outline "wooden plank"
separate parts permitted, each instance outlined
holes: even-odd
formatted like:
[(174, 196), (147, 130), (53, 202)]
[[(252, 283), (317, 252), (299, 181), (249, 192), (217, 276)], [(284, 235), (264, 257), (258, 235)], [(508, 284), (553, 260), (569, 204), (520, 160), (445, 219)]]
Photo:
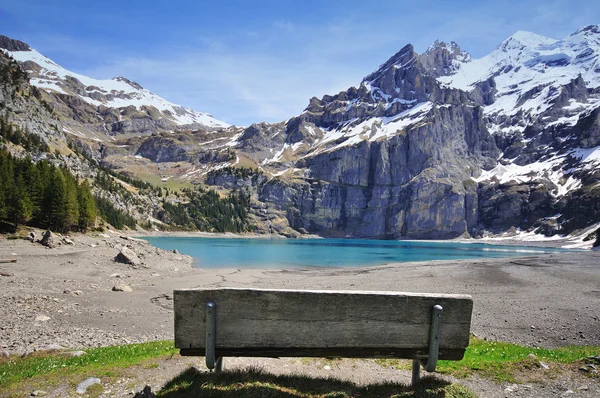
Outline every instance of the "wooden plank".
[[(391, 348), (387, 347), (379, 348), (361, 348), (352, 347), (348, 348), (331, 348), (313, 349), (283, 348), (279, 349), (267, 348), (262, 349), (258, 348), (237, 349), (233, 348), (223, 348), (216, 351), (216, 357), (269, 357), (273, 358), (284, 357), (302, 357), (355, 358), (427, 358), (427, 353), (423, 349), (409, 348)], [(465, 348), (460, 349), (446, 349), (443, 351), (439, 351), (439, 359), (446, 360), (460, 360), (464, 357)], [(183, 356), (204, 356), (205, 352), (204, 348), (190, 349), (185, 349), (181, 348), (179, 353)]]
[(466, 295), (426, 294), (387, 292), (269, 290), (224, 288), (220, 289), (195, 289), (174, 291), (175, 322), (175, 346), (188, 352), (203, 352), (205, 344), (205, 304), (210, 301), (216, 304), (217, 329), (216, 334), (216, 350), (228, 357), (230, 352), (247, 353), (252, 356), (285, 356), (281, 354), (262, 355), (277, 352), (302, 353), (301, 357), (311, 353), (317, 356), (345, 356), (339, 353), (355, 354), (347, 356), (364, 357), (369, 353), (380, 352), (383, 357), (405, 349), (402, 357), (411, 357), (427, 353), (432, 307), (437, 304), (443, 306), (440, 352), (440, 359), (461, 356), (468, 344), (472, 309), (472, 298)]
[(17, 262), (17, 258), (11, 258), (7, 259), (0, 259), (0, 263), (15, 263)]

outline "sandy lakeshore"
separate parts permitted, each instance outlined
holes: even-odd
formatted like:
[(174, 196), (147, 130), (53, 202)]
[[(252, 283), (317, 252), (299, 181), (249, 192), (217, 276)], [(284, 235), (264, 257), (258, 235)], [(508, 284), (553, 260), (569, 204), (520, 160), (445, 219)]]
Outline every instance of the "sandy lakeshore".
[[(208, 287), (241, 287), (370, 290), (471, 294), (474, 301), (472, 332), (483, 338), (518, 343), (529, 346), (552, 347), (567, 345), (600, 345), (600, 252), (585, 251), (532, 256), (517, 258), (409, 263), (360, 268), (275, 270), (271, 269), (191, 269), (192, 258), (184, 255), (155, 248), (146, 243), (122, 238), (118, 233), (94, 236), (72, 235), (73, 245), (64, 244), (50, 250), (37, 243), (0, 238), (0, 259), (17, 258), (17, 263), (0, 263), (0, 350), (14, 355), (41, 349), (51, 344), (74, 348), (108, 345), (173, 338), (172, 290), (179, 288)], [(113, 261), (122, 245), (129, 245), (141, 258), (143, 265), (135, 267)], [(131, 287), (131, 292), (111, 291), (118, 283)]]

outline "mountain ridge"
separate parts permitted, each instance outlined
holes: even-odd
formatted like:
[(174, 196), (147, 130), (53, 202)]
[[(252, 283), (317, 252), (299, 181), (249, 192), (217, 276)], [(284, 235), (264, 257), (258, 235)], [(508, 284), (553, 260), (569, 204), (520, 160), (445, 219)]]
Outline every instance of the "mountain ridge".
[[(158, 169), (165, 180), (211, 185), (224, 190), (241, 190), (251, 195), (252, 212), (261, 232), (276, 231), (293, 236), (304, 233), (337, 236), (388, 238), (452, 238), (460, 236), (482, 236), (519, 230), (551, 235), (585, 231), (600, 222), (600, 208), (595, 204), (600, 196), (600, 132), (600, 28), (592, 24), (559, 41), (523, 31), (514, 33), (487, 56), (474, 59), (456, 43), (435, 42), (421, 55), (409, 43), (356, 85), (334, 95), (311, 98), (303, 113), (278, 124), (256, 123), (246, 127), (205, 128), (178, 130), (148, 122), (149, 128), (133, 129), (122, 139), (112, 131), (93, 138), (71, 134), (82, 149), (107, 167), (136, 175), (141, 168)], [(72, 133), (71, 119), (64, 116), (65, 132)], [(56, 110), (66, 94), (53, 95)], [(89, 103), (71, 105), (71, 110), (87, 109)]]
[(70, 95), (78, 98), (98, 109), (97, 114), (103, 116), (103, 108), (121, 109), (131, 107), (144, 111), (149, 116), (158, 121), (163, 120), (162, 127), (168, 127), (185, 126), (190, 125), (194, 128), (225, 128), (231, 125), (213, 118), (210, 114), (195, 111), (169, 102), (145, 89), (136, 82), (120, 76), (107, 80), (96, 79), (73, 72), (62, 67), (25, 43), (5, 36), (0, 36), (0, 48), (20, 63), (30, 76), (31, 84), (54, 94)]

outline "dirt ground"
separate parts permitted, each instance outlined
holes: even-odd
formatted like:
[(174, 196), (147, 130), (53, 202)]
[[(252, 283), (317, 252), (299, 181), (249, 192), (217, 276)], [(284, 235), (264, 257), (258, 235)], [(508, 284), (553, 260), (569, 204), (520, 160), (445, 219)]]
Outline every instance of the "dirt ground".
[[(52, 250), (23, 240), (7, 240), (0, 236), (0, 259), (17, 258), (17, 263), (0, 263), (0, 354), (16, 355), (44, 349), (53, 344), (69, 348), (83, 348), (173, 338), (172, 290), (178, 288), (207, 287), (236, 287), (369, 290), (471, 294), (474, 301), (472, 330), (478, 337), (513, 342), (534, 347), (554, 347), (568, 345), (600, 345), (600, 252), (585, 251), (502, 259), (409, 263), (360, 268), (318, 269), (193, 269), (191, 257), (155, 248), (146, 243), (123, 238), (116, 232), (94, 235), (75, 235), (70, 237), (74, 244), (62, 244)], [(409, 382), (410, 372), (383, 367), (371, 360), (341, 360), (328, 369), (317, 360), (303, 361), (296, 359), (249, 359), (227, 358), (226, 367), (255, 365), (275, 373), (293, 372), (335, 377), (360, 383), (369, 383), (389, 380)], [(538, 383), (517, 385), (505, 385), (479, 379), (459, 380), (484, 397), (576, 396), (600, 397), (599, 381), (575, 374)], [(128, 383), (105, 387), (106, 396), (129, 391), (124, 386), (133, 384), (138, 391), (147, 382), (156, 388), (187, 366), (201, 363), (200, 359), (178, 358), (152, 369), (146, 369)], [(123, 245), (129, 245), (144, 263), (136, 267), (115, 262), (115, 257)], [(132, 291), (112, 291), (115, 285), (127, 285)]]

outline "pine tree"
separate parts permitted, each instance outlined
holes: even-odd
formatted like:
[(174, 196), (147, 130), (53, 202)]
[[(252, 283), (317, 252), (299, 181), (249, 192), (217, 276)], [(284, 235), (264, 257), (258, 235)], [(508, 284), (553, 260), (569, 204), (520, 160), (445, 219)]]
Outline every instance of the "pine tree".
[(89, 184), (87, 180), (83, 180), (78, 187), (78, 193), (79, 215), (78, 226), (81, 231), (86, 232), (88, 228), (94, 226), (97, 212), (96, 208), (96, 204), (90, 188)]
[(65, 230), (67, 231), (74, 226), (78, 225), (79, 215), (78, 190), (77, 182), (71, 173), (65, 168), (61, 168), (60, 171), (62, 173), (65, 180), (66, 191), (65, 214), (66, 217), (65, 222)]
[(48, 228), (53, 230), (65, 232), (68, 227), (68, 219), (69, 217), (66, 205), (67, 201), (67, 188), (65, 179), (62, 173), (58, 170), (54, 169), (49, 177), (49, 183), (44, 194), (44, 200), (42, 213), (45, 214), (45, 223)]
[(44, 196), (44, 183), (41, 176), (40, 169), (35, 165), (30, 169), (26, 184), (27, 184), (28, 188), (28, 192), (32, 203), (32, 219), (39, 220), (41, 216), (41, 206)]
[(15, 231), (18, 227), (18, 225), (25, 223), (31, 217), (33, 210), (33, 206), (22, 177), (23, 176), (18, 175), (12, 188), (9, 192), (9, 204), (8, 208), (11, 220), (14, 225)]
[(9, 208), (11, 192), (14, 185), (14, 165), (13, 167), (14, 160), (10, 154), (4, 150), (0, 152), (0, 220), (4, 220), (7, 221), (10, 214), (10, 210)]

